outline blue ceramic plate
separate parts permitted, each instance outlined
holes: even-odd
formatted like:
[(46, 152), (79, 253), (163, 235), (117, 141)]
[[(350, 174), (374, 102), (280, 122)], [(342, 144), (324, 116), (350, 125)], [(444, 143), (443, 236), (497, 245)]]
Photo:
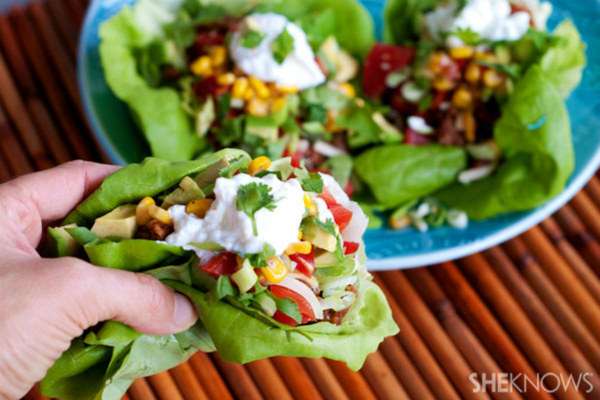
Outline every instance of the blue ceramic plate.
[[(555, 0), (553, 4), (555, 9), (549, 25), (553, 27), (564, 18), (570, 18), (574, 20), (588, 46), (588, 65), (581, 85), (572, 95), (568, 102), (571, 119), (576, 157), (576, 168), (564, 192), (541, 207), (531, 211), (511, 214), (481, 222), (473, 222), (464, 230), (441, 228), (422, 233), (412, 230), (394, 231), (387, 229), (369, 230), (366, 235), (367, 250), (370, 270), (380, 270), (413, 267), (436, 263), (461, 257), (490, 247), (517, 235), (541, 221), (567, 202), (590, 178), (600, 163), (600, 91), (600, 52), (592, 52), (600, 43), (600, 26), (596, 23), (600, 15), (600, 3), (590, 0), (585, 1)], [(113, 162), (121, 164), (139, 161), (150, 152), (141, 134), (134, 124), (125, 105), (113, 96), (104, 79), (98, 53), (98, 30), (101, 23), (116, 13), (119, 9), (134, 0), (94, 0), (86, 17), (80, 41), (78, 71), (80, 90), (93, 131)], [(381, 29), (383, 0), (362, 0), (373, 16), (379, 33)]]

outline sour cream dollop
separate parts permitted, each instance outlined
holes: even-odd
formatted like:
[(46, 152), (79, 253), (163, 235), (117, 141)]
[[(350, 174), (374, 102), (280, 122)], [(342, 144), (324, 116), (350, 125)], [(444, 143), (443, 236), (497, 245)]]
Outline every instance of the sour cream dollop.
[[(481, 38), (496, 41), (506, 40), (511, 41), (517, 40), (523, 36), (529, 28), (530, 22), (530, 17), (529, 13), (522, 11), (511, 13), (511, 6), (509, 0), (469, 0), (463, 8), (457, 12), (457, 2), (450, 2), (435, 9), (425, 15), (425, 25), (430, 34), (436, 39), (440, 39), (444, 33), (450, 33), (462, 29), (468, 29), (478, 34)], [(463, 44), (454, 36), (450, 36), (447, 43), (452, 46)]]
[[(229, 47), (230, 54), (238, 67), (246, 74), (255, 76), (261, 80), (285, 86), (291, 86), (303, 89), (317, 86), (325, 81), (325, 77), (315, 60), (315, 56), (304, 31), (296, 24), (291, 22), (284, 16), (274, 13), (256, 13), (245, 17), (243, 25), (247, 28), (260, 31), (264, 36), (259, 45), (254, 48), (242, 47), (241, 42), (245, 29), (233, 34)], [(273, 42), (285, 29), (292, 36), (294, 43), (293, 49), (280, 65), (274, 58), (271, 47)]]
[[(263, 252), (265, 245), (271, 246), (277, 254), (282, 254), (291, 243), (298, 241), (298, 233), (305, 209), (303, 198), (304, 193), (299, 182), (295, 179), (280, 181), (273, 173), (261, 178), (252, 177), (246, 174), (239, 174), (231, 178), (217, 178), (214, 189), (215, 199), (205, 217), (201, 219), (192, 214), (186, 213), (184, 205), (174, 205), (168, 210), (174, 223), (174, 232), (166, 238), (166, 242), (191, 250), (195, 250), (189, 243), (217, 243), (225, 249), (243, 255)], [(239, 187), (253, 182), (265, 184), (271, 188), (271, 193), (275, 201), (275, 207), (272, 211), (263, 207), (254, 214), (258, 235), (254, 235), (251, 218), (243, 212), (237, 210), (236, 203)]]

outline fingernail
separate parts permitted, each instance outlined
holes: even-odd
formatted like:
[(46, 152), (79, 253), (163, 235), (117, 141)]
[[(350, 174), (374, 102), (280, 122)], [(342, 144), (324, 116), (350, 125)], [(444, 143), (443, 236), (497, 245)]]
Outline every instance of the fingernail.
[(182, 328), (182, 330), (188, 328), (195, 323), (197, 319), (197, 315), (193, 306), (189, 300), (184, 296), (176, 292), (175, 297), (175, 322), (177, 326)]

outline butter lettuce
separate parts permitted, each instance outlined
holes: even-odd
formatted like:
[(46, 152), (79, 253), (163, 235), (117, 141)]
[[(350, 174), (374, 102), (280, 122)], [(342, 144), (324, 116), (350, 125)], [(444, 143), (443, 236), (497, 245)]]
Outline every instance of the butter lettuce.
[(94, 219), (120, 205), (134, 202), (143, 197), (162, 194), (178, 184), (179, 180), (188, 175), (215, 179), (220, 175), (231, 172), (232, 165), (244, 167), (249, 160), (249, 156), (241, 150), (226, 149), (194, 161), (172, 162), (149, 158), (142, 163), (127, 166), (107, 178), (65, 221), (80, 227), (54, 228), (51, 238), (61, 242), (60, 246), (53, 246), (64, 254), (85, 254), (93, 262), (104, 267), (134, 270), (152, 275), (190, 298), (196, 306), (200, 318), (196, 325), (187, 331), (173, 335), (161, 336), (143, 335), (122, 324), (110, 321), (100, 324), (73, 341), (70, 348), (57, 360), (42, 382), (42, 392), (51, 397), (84, 400), (88, 399), (115, 400), (121, 398), (133, 380), (171, 368), (184, 361), (196, 351), (218, 351), (223, 358), (232, 362), (243, 363), (272, 356), (325, 357), (345, 362), (352, 369), (359, 369), (369, 353), (373, 352), (384, 338), (399, 332), (383, 293), (364, 273), (359, 280), (357, 299), (340, 326), (325, 322), (297, 327), (283, 325), (255, 309), (245, 306), (234, 299), (218, 300), (210, 288), (210, 284), (197, 268), (197, 257), (192, 253), (163, 243), (137, 239), (116, 241), (92, 238), (73, 242), (66, 235), (77, 236), (93, 223)]
[(562, 191), (574, 167), (574, 154), (568, 113), (560, 94), (540, 67), (534, 65), (516, 86), (514, 92), (502, 109), (502, 115), (494, 127), (494, 137), (505, 157), (504, 161), (493, 175), (467, 185), (456, 184), (439, 192), (436, 196), (448, 205), (466, 211), (472, 219), (483, 219), (503, 213), (530, 209), (540, 205)]

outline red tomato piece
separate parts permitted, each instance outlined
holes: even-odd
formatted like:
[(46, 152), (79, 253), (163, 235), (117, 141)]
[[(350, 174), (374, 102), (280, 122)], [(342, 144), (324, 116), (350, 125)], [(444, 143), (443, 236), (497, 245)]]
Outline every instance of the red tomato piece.
[(288, 325), (293, 326), (297, 326), (297, 322), (292, 318), (288, 316), (288, 315), (277, 310), (273, 316), (274, 319), (279, 322)]
[(192, 87), (195, 95), (199, 98), (202, 99), (218, 94), (219, 90), (219, 85), (215, 76), (211, 76), (202, 79), (194, 83)]
[(296, 262), (296, 270), (301, 273), (309, 277), (312, 276), (315, 269), (314, 254), (314, 250), (309, 254), (301, 254), (297, 253), (288, 256), (292, 261)]
[(307, 300), (303, 296), (296, 292), (285, 287), (277, 285), (270, 285), (269, 288), (271, 292), (275, 297), (282, 298), (286, 298), (291, 300), (295, 302), (298, 306), (300, 313), (302, 316), (302, 323), (310, 322), (316, 319), (312, 308)]
[(229, 252), (223, 252), (216, 255), (204, 264), (200, 266), (200, 269), (205, 272), (214, 277), (217, 277), (223, 275), (229, 275), (233, 273), (238, 269), (238, 265), (237, 258), (236, 254)]
[(407, 144), (418, 145), (426, 144), (430, 142), (430, 140), (428, 136), (427, 135), (423, 135), (416, 132), (409, 128), (408, 127), (405, 131), (405, 143)]
[(327, 189), (328, 188), (323, 188), (323, 190), (320, 196), (325, 202), (329, 209), (332, 206), (339, 205), (335, 199)]
[(344, 249), (344, 254), (347, 255), (355, 253), (358, 249), (359, 247), (359, 243), (353, 242), (344, 241), (343, 245)]
[(354, 189), (351, 181), (349, 179), (348, 181), (344, 187), (344, 190), (346, 194), (350, 197), (352, 196)]
[(373, 97), (378, 97), (383, 93), (386, 87), (386, 80), (389, 73), (399, 70), (413, 62), (415, 54), (415, 48), (411, 47), (377, 43), (372, 48), (365, 61), (363, 77), (363, 88), (366, 95)]
[(335, 222), (338, 226), (341, 232), (343, 231), (349, 223), (352, 218), (352, 212), (346, 208), (338, 204), (329, 207), (332, 214)]

